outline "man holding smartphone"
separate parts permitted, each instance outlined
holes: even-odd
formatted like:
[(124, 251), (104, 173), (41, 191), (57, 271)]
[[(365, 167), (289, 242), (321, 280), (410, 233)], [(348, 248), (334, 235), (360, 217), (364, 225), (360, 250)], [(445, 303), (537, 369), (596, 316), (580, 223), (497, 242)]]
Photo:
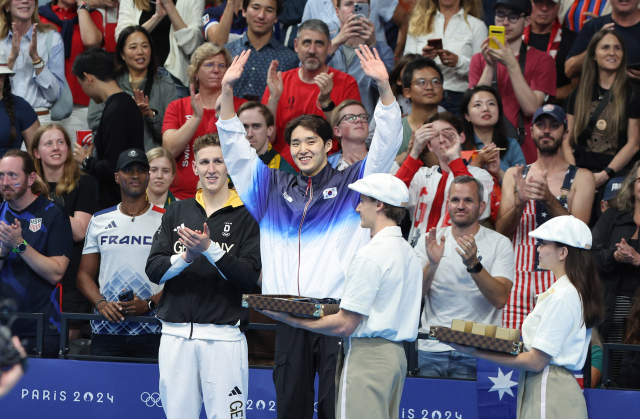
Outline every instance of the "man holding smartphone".
[(533, 163), (537, 158), (537, 150), (531, 136), (531, 119), (536, 110), (552, 96), (556, 95), (556, 73), (554, 59), (547, 53), (527, 46), (522, 39), (525, 27), (530, 25), (532, 5), (530, 0), (497, 0), (495, 7), (495, 25), (505, 27), (505, 44), (499, 43), (497, 49), (490, 47), (489, 37), (482, 43), (482, 52), (474, 55), (471, 61), (469, 73), (469, 88), (479, 85), (492, 86), (498, 90), (502, 98), (505, 116), (518, 131), (520, 135), (519, 141), (527, 163)]
[[(126, 316), (153, 315), (162, 292), (162, 286), (150, 282), (145, 272), (145, 264), (151, 248), (153, 236), (160, 226), (164, 210), (146, 201), (146, 192), (149, 175), (149, 163), (143, 150), (129, 149), (121, 153), (118, 159), (115, 180), (120, 188), (122, 202), (116, 206), (101, 211), (93, 215), (88, 226), (82, 258), (77, 278), (77, 287), (94, 304), (95, 310), (108, 320), (102, 321), (92, 321), (92, 339), (91, 350), (93, 355), (147, 358), (157, 358), (160, 341), (160, 326), (155, 323), (134, 323), (125, 321)], [(96, 280), (98, 276), (99, 288)]]
[[(359, 45), (365, 44), (377, 50), (380, 57), (389, 73), (393, 70), (394, 58), (393, 50), (385, 43), (376, 41), (375, 34), (375, 25), (368, 19), (369, 11), (368, 0), (359, 0), (362, 2), (355, 2), (351, 0), (338, 0), (336, 9), (340, 24), (340, 32), (331, 42), (329, 50), (329, 67), (338, 69), (354, 77), (358, 85), (362, 103), (369, 115), (373, 115), (376, 103), (379, 98), (376, 82), (365, 74), (358, 58), (354, 52)], [(369, 130), (369, 138), (371, 138), (375, 130), (375, 124)]]

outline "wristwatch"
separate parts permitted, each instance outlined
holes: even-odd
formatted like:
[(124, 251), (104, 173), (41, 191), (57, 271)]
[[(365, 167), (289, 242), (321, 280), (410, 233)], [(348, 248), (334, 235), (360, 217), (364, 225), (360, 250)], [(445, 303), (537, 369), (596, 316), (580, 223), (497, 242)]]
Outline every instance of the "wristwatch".
[(150, 298), (144, 300), (147, 301), (147, 304), (150, 311), (152, 311), (156, 309), (157, 307), (157, 305), (155, 301)]
[(472, 273), (479, 273), (482, 271), (483, 267), (484, 266), (480, 263), (482, 262), (477, 262), (473, 267), (467, 268), (467, 272)]
[(616, 174), (615, 170), (609, 167), (605, 167), (604, 170), (604, 171), (610, 179), (614, 178), (616, 175)]
[(83, 160), (81, 165), (84, 170), (85, 168), (85, 171), (88, 167), (88, 161), (91, 156), (86, 156)]
[(336, 106), (334, 102), (333, 101), (329, 101), (331, 102), (326, 106), (328, 107), (323, 107), (319, 104), (322, 111), (325, 112), (329, 112), (333, 110)]
[(77, 7), (77, 9), (78, 11), (83, 9), (88, 11), (89, 13), (90, 11), (90, 9), (87, 2), (84, 2), (84, 3)]
[(26, 240), (22, 240), (24, 241), (17, 246), (13, 248), (13, 252), (19, 253), (23, 253), (26, 249), (28, 244), (27, 244)]

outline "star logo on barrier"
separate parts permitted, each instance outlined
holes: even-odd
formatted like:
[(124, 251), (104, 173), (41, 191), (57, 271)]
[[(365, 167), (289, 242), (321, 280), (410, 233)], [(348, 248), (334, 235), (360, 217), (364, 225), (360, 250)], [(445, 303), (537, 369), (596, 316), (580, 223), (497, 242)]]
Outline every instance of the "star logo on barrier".
[(511, 380), (513, 370), (508, 372), (505, 376), (499, 367), (498, 369), (498, 377), (487, 377), (494, 383), (493, 387), (488, 392), (499, 391), (499, 399), (501, 400), (504, 394), (507, 393), (514, 398), (511, 387), (516, 386), (518, 383)]

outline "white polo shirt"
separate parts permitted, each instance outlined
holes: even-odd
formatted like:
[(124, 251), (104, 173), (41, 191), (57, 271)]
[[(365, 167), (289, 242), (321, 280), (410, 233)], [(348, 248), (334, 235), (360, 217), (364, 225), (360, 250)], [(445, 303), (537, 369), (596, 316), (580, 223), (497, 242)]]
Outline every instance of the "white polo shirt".
[[(422, 315), (421, 333), (429, 333), (430, 326), (441, 326), (450, 327), (452, 319), (458, 319), (493, 325), (502, 326), (502, 309), (495, 308), (483, 295), (455, 249), (457, 245), (451, 231), (452, 227), (437, 230), (438, 243), (442, 235), (446, 237), (444, 254), (439, 264), (429, 291), (425, 298), (425, 305)], [(515, 274), (513, 246), (508, 238), (492, 230), (481, 226), (474, 238), (478, 249), (477, 256), (485, 269), (494, 277), (503, 277), (513, 282)], [(419, 340), (419, 351), (442, 352), (452, 350), (450, 346), (435, 340)], [(422, 262), (422, 266), (426, 266), (428, 259), (426, 253), (425, 234), (422, 234), (414, 250)]]
[(368, 244), (360, 249), (352, 259), (346, 276), (344, 292), (340, 308), (364, 315), (363, 319), (351, 337), (358, 338), (380, 337), (392, 341), (414, 341), (417, 336), (421, 301), (422, 273), (421, 265), (412, 248), (403, 238), (400, 227), (385, 227), (374, 236)]
[(538, 301), (534, 309), (525, 319), (522, 325), (522, 336), (525, 350), (530, 351), (533, 347), (552, 356), (551, 364), (565, 367), (572, 371), (582, 369), (585, 363), (591, 339), (591, 330), (585, 327), (583, 317), (583, 306), (578, 292), (566, 275), (560, 278), (544, 293), (539, 296)]

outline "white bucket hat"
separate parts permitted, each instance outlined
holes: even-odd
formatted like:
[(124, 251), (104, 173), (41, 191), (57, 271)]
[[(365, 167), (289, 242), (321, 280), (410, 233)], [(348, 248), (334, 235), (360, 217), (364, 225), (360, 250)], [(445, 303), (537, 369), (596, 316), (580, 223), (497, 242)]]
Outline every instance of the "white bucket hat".
[(582, 221), (570, 215), (554, 217), (533, 231), (529, 232), (529, 236), (537, 239), (551, 241), (560, 243), (577, 248), (588, 249), (592, 248), (592, 235), (588, 226)]
[(396, 207), (404, 207), (408, 204), (409, 198), (409, 192), (404, 182), (392, 175), (383, 173), (376, 173), (367, 176), (353, 183), (348, 185), (349, 188), (364, 195)]

